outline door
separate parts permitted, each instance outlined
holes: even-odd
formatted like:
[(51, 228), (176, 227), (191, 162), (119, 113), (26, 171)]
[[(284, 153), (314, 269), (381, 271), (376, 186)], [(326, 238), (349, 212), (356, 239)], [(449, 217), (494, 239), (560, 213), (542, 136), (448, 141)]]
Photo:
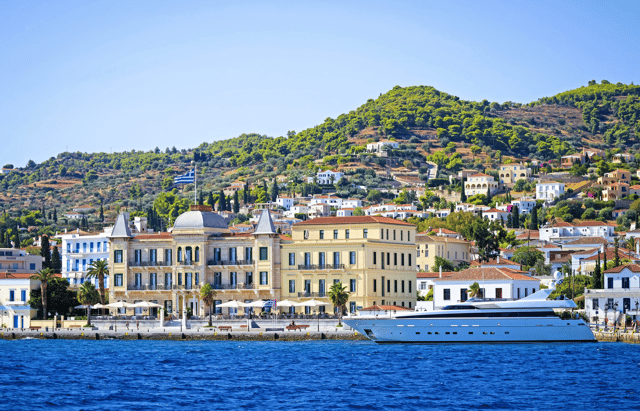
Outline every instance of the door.
[(16, 315), (14, 315), (13, 328), (19, 328), (19, 317)]
[(623, 298), (623, 313), (625, 313), (630, 310), (630, 298)]

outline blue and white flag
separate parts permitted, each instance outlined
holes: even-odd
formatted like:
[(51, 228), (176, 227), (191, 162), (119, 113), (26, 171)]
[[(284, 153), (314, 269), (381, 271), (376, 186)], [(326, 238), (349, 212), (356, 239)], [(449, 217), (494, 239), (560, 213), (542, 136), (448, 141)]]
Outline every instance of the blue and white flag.
[(194, 183), (195, 181), (195, 171), (196, 170), (192, 169), (190, 171), (183, 175), (174, 178), (174, 184), (185, 184)]
[(263, 307), (267, 308), (270, 307), (277, 308), (276, 301), (274, 300), (268, 300), (264, 302)]

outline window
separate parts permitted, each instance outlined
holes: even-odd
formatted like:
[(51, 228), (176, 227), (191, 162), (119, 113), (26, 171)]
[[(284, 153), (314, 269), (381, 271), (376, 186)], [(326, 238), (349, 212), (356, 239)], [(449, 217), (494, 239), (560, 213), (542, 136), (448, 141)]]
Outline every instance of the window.
[(150, 288), (151, 290), (155, 290), (157, 287), (157, 273), (150, 273), (149, 276), (149, 282)]
[(466, 288), (462, 288), (461, 290), (460, 288), (460, 301), (463, 302), (467, 301), (468, 293)]
[(396, 230), (393, 230), (393, 240), (396, 241)]
[(502, 288), (496, 288), (496, 298), (502, 298)]
[(387, 280), (387, 292), (390, 293), (391, 293), (391, 280)]
[(193, 260), (192, 252), (192, 248), (191, 246), (187, 246), (186, 248), (185, 246), (185, 264), (187, 265), (191, 265)]
[(450, 300), (450, 289), (444, 289), (443, 292), (443, 300), (448, 301)]
[(71, 251), (71, 243), (67, 243), (67, 253), (70, 253)]
[(408, 266), (411, 267), (412, 265), (412, 258), (411, 254), (408, 254)]
[(347, 228), (347, 230), (345, 230), (345, 239), (349, 239), (350, 237), (350, 232)]
[(333, 283), (336, 284), (341, 283), (340, 279), (337, 279), (337, 278), (333, 280)]
[(135, 285), (136, 289), (140, 289), (142, 282), (142, 273), (135, 273)]
[(268, 272), (264, 271), (260, 272), (260, 285), (268, 285)]
[(183, 256), (182, 252), (182, 248), (180, 247), (178, 247), (177, 252), (177, 260), (178, 262), (182, 262), (182, 256)]
[(612, 277), (610, 277), (606, 280), (608, 280), (607, 288), (612, 289), (613, 289), (613, 282), (614, 282)]
[(86, 253), (87, 251), (87, 243), (83, 243), (83, 253)]
[(400, 234), (400, 241), (403, 241), (403, 232), (401, 229)]
[(373, 281), (373, 291), (374, 293), (377, 292), (377, 281), (375, 278)]
[(94, 249), (94, 242), (90, 242), (89, 247), (91, 253), (93, 253)]
[(245, 272), (245, 284), (250, 285), (254, 284), (253, 283), (253, 272)]
[(153, 263), (156, 263), (157, 261), (157, 250), (155, 249), (150, 249), (149, 252), (149, 261)]
[(101, 252), (101, 242), (96, 242), (96, 248), (97, 252)]
[(324, 239), (324, 230), (319, 230), (319, 239), (322, 239), (320, 240)]
[(306, 294), (310, 294), (311, 290), (311, 280), (305, 280), (304, 287), (304, 291)]
[(260, 261), (264, 261), (268, 260), (268, 247), (260, 247), (259, 250)]
[(311, 253), (309, 252), (305, 252), (304, 259), (305, 257), (304, 265), (308, 267), (309, 266), (311, 265)]
[(121, 250), (115, 250), (114, 253), (114, 262), (117, 263), (122, 263), (123, 261), (123, 251)]
[[(200, 251), (199, 247), (196, 247), (195, 250), (195, 262), (199, 262), (200, 260)], [(231, 260), (235, 262), (236, 261), (235, 257)], [(235, 252), (235, 247), (234, 250)]]
[(221, 248), (214, 248), (214, 250), (213, 257), (215, 262), (217, 262), (221, 261)]
[(120, 273), (116, 273), (114, 277), (114, 286), (119, 287), (123, 286), (123, 274)]
[(340, 253), (338, 252), (333, 252), (333, 264), (335, 265), (339, 265), (340, 263)]
[(629, 277), (623, 277), (622, 280), (622, 288), (628, 289), (629, 287), (630, 289), (630, 281)]
[(333, 234), (333, 238), (336, 239), (338, 239), (338, 230), (334, 230)]
[(356, 309), (356, 303), (354, 302), (350, 302), (350, 311), (351, 313), (355, 313)]
[(30, 263), (30, 270), (35, 270), (36, 268), (36, 264), (34, 263)]
[(170, 290), (172, 287), (172, 274), (170, 273), (165, 273), (164, 284), (166, 290)]
[(289, 280), (289, 293), (291, 294), (295, 293), (295, 280)]
[(394, 293), (398, 293), (398, 280), (394, 280)]
[(15, 292), (14, 290), (10, 290), (9, 293), (9, 301), (15, 301)]
[(164, 255), (165, 261), (165, 265), (171, 265), (172, 261), (172, 249), (165, 249), (165, 257)]
[(390, 265), (390, 253), (387, 253), (387, 265)]
[(178, 286), (184, 285), (183, 284), (183, 280), (182, 282), (183, 276), (182, 278), (182, 273), (179, 273), (177, 274), (178, 278)]
[(368, 229), (363, 229), (363, 238), (367, 239), (368, 237)]
[(410, 238), (410, 231), (408, 231), (407, 234), (407, 241), (410, 242), (411, 241)]
[(320, 279), (318, 284), (319, 286), (318, 290), (319, 294), (319, 296), (324, 296), (325, 292), (325, 281), (324, 279)]
[(349, 251), (349, 262), (351, 265), (355, 265), (356, 263), (356, 253), (355, 251), (351, 251), (350, 253)]
[(403, 279), (401, 282), (401, 293), (404, 293), (405, 291), (405, 282)]
[(384, 229), (380, 229), (380, 238), (381, 240), (384, 239)]
[(412, 292), (412, 282), (410, 279), (408, 282), (408, 293), (411, 294)]
[(373, 252), (373, 264), (376, 265), (377, 263), (377, 253), (375, 252)]
[(245, 260), (251, 262), (253, 259), (253, 255), (252, 251), (253, 251), (252, 247), (246, 247), (245, 250)]
[(232, 287), (233, 288), (237, 288), (237, 273), (235, 272), (230, 272), (229, 275), (229, 283)]
[(398, 260), (397, 256), (398, 257), (397, 253), (394, 253), (394, 266), (397, 266), (398, 264)]
[(320, 266), (324, 266), (326, 264), (325, 253), (326, 252), (320, 252), (318, 255), (318, 263)]
[(401, 266), (404, 266), (405, 264), (405, 254), (403, 253), (400, 254), (401, 258)]
[(352, 293), (356, 292), (356, 279), (350, 279), (350, 286), (349, 291)]
[(24, 302), (27, 300), (26, 295), (26, 290), (21, 290), (21, 301)]
[(388, 241), (389, 237), (389, 229), (386, 229), (386, 238)]
[(290, 266), (294, 266), (295, 264), (295, 253), (289, 253), (289, 264)]

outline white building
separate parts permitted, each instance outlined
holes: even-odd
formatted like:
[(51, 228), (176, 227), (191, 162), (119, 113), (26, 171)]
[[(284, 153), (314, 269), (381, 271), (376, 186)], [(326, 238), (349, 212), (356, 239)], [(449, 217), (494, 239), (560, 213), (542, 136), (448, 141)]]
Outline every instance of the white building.
[(524, 272), (508, 268), (494, 267), (487, 268), (471, 268), (457, 272), (442, 273), (442, 277), (433, 279), (434, 283), (434, 308), (438, 309), (448, 305), (464, 302), (469, 298), (468, 294), (470, 286), (476, 281), (480, 286), (481, 295), (487, 298), (510, 299), (518, 299), (523, 298), (539, 290), (539, 280), (525, 274)]
[(353, 213), (354, 209), (352, 208), (343, 208), (336, 211), (336, 216), (339, 217), (349, 217), (353, 216)]
[(434, 288), (435, 284), (433, 279), (439, 278), (440, 274), (437, 272), (418, 272), (417, 275), (416, 286), (418, 290), (419, 295), (423, 296), (427, 295), (430, 290)]
[[(90, 268), (91, 263), (98, 260), (104, 260), (108, 261), (109, 256), (108, 237), (112, 230), (112, 227), (106, 227), (104, 232), (93, 234), (82, 234), (77, 231), (59, 234), (55, 237), (62, 239), (61, 258), (62, 256), (62, 277), (67, 279), (71, 285), (78, 285), (83, 283)], [(105, 277), (105, 287), (108, 287), (108, 281), (109, 277)], [(98, 286), (96, 278), (95, 285)]]
[(299, 214), (308, 215), (309, 209), (309, 207), (305, 205), (297, 205), (293, 206), (287, 211), (284, 214), (285, 217), (294, 218), (296, 214)]
[(543, 200), (547, 202), (552, 202), (559, 197), (565, 193), (565, 187), (564, 183), (558, 182), (551, 182), (547, 183), (536, 183), (536, 200)]
[(19, 273), (0, 273), (0, 326), (10, 328), (30, 328), (30, 320), (36, 316), (36, 310), (32, 309), (28, 302), (31, 290), (37, 289), (40, 285), (40, 281), (31, 280), (32, 273)]
[(469, 176), (467, 181), (465, 183), (465, 194), (469, 197), (478, 194), (487, 194), (489, 188), (492, 195), (498, 190), (498, 183), (494, 179), (494, 177), (486, 174), (478, 173)]
[(344, 177), (344, 174), (341, 172), (333, 170), (327, 170), (325, 171), (321, 171), (316, 174), (316, 177), (308, 177), (308, 183), (313, 183), (315, 178), (318, 184), (323, 185), (334, 184)]
[(294, 204), (294, 199), (290, 197), (286, 196), (278, 196), (276, 202), (278, 205), (286, 210), (290, 210), (290, 209)]
[(319, 195), (314, 197), (309, 200), (309, 205), (322, 204), (326, 204), (337, 209), (342, 208), (344, 200), (342, 198), (329, 195)]
[(606, 270), (604, 273), (604, 289), (585, 289), (585, 307), (586, 313), (590, 321), (602, 324), (606, 315), (610, 325), (615, 320), (619, 322), (623, 320), (625, 315), (631, 316), (633, 320), (640, 320), (640, 266), (635, 264), (628, 264)]
[(394, 148), (394, 149), (399, 147), (399, 143), (394, 141), (385, 140), (377, 142), (367, 144), (367, 152), (371, 153), (376, 152), (385, 151), (386, 148)]
[(362, 207), (363, 203), (363, 201), (359, 199), (349, 198), (350, 199), (346, 199), (342, 200), (342, 208), (353, 208)]
[(37, 255), (30, 255), (25, 250), (9, 248), (0, 248), (0, 272), (18, 273), (34, 273), (42, 268), (43, 257)]
[(543, 227), (539, 229), (539, 240), (549, 242), (567, 242), (575, 240), (579, 237), (601, 237), (608, 241), (613, 241), (614, 233), (614, 227), (599, 221), (586, 221), (575, 223), (570, 223), (562, 221)]
[(510, 213), (506, 211), (504, 211), (494, 208), (490, 209), (482, 212), (482, 216), (490, 221), (498, 221), (498, 222), (502, 221), (506, 222)]

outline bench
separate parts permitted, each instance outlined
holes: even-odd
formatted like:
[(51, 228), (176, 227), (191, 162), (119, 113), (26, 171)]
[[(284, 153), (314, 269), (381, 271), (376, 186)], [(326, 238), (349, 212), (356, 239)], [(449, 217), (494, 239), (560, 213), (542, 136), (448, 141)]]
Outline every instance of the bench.
[(39, 326), (31, 326), (30, 325), (29, 330), (39, 330), (42, 328)]
[(84, 326), (78, 325), (71, 325), (67, 328), (80, 328)]
[(309, 325), (289, 325), (285, 327), (287, 328), (285, 329), (293, 331), (297, 330), (301, 330), (305, 329), (309, 327)]
[(218, 326), (217, 328), (222, 331), (222, 330), (231, 331), (232, 329), (232, 327), (230, 326)]

